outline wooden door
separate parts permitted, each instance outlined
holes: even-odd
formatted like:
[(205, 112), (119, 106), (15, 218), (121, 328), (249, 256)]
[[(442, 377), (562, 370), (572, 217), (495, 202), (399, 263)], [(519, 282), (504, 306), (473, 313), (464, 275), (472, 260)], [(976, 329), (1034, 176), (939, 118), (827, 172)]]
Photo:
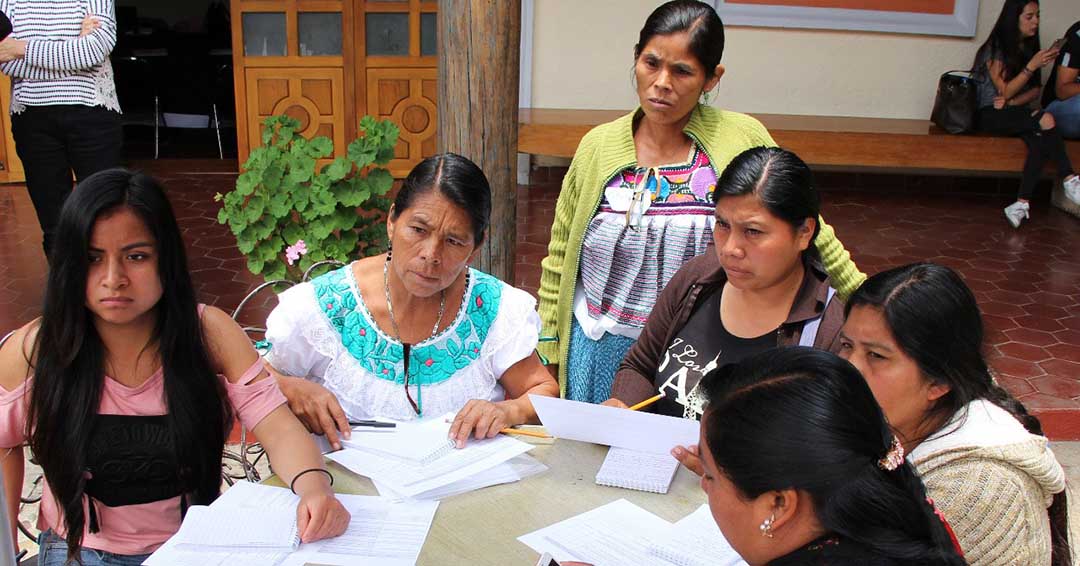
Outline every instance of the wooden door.
[(356, 47), (355, 72), (355, 104), (358, 116), (368, 114), (377, 118), (390, 119), (398, 125), (401, 133), (395, 156), (388, 167), (395, 177), (405, 177), (415, 164), (436, 152), (437, 102), (436, 89), (437, 63), (436, 44), (438, 3), (416, 0), (378, 1), (354, 0), (354, 42)]
[(0, 183), (13, 183), (25, 181), (25, 175), (21, 161), (18, 159), (12, 134), (9, 109), (10, 108), (11, 92), (10, 79), (5, 75), (0, 75), (0, 126), (4, 135), (0, 139)]
[(356, 113), (353, 103), (354, 63), (352, 0), (233, 0), (232, 5), (234, 84), (236, 94), (239, 161), (243, 165), (252, 149), (261, 145), (262, 120), (271, 115), (287, 114), (299, 120), (305, 137), (324, 135), (334, 141), (334, 155), (344, 155), (348, 144), (356, 135)]

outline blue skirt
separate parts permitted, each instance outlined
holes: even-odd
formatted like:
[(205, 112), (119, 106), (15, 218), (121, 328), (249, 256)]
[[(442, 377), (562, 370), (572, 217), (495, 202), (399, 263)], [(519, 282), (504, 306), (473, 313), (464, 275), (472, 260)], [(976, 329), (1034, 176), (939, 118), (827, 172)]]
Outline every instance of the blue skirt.
[(575, 316), (572, 320), (568, 359), (566, 398), (582, 402), (599, 403), (609, 399), (616, 370), (635, 340), (627, 337), (605, 333), (600, 340), (594, 340), (585, 335)]

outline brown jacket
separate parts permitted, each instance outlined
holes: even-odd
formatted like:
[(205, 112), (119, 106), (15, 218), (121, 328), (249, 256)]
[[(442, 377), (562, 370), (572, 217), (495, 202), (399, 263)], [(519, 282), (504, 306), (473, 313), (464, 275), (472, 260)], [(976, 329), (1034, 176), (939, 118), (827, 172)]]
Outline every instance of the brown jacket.
[[(617, 370), (611, 395), (630, 406), (657, 394), (657, 388), (653, 380), (664, 351), (678, 332), (688, 321), (700, 297), (706, 297), (722, 288), (726, 281), (726, 274), (720, 265), (714, 249), (710, 246), (704, 254), (689, 261), (677, 272), (660, 294), (638, 340), (631, 348)], [(778, 328), (777, 345), (782, 346), (798, 345), (806, 322), (818, 316), (825, 308), (813, 348), (839, 352), (839, 332), (843, 324), (844, 302), (836, 295), (825, 307), (831, 280), (817, 261), (808, 261), (803, 282), (796, 296), (786, 321)]]

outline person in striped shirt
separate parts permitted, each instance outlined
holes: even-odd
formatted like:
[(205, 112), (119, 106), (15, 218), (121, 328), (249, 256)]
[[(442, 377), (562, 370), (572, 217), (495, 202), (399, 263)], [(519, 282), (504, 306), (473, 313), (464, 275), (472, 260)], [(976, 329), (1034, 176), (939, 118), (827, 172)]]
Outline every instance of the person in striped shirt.
[(114, 0), (0, 0), (0, 9), (12, 22), (13, 32), (0, 43), (0, 71), (12, 78), (11, 123), (17, 152), (24, 165), (27, 186), (43, 233), (43, 246), (48, 257), (59, 212), (72, 187), (72, 171), (78, 181), (98, 171), (122, 165), (122, 131), (119, 106), (109, 55), (117, 41)]

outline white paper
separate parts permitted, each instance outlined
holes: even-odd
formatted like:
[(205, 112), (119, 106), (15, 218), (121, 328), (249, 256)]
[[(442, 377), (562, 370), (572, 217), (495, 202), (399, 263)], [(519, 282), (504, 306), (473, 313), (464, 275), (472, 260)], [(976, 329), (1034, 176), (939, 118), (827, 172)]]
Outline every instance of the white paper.
[(556, 437), (659, 454), (668, 454), (675, 446), (697, 444), (699, 440), (699, 423), (693, 420), (550, 397), (530, 395), (533, 406), (549, 434)]
[(451, 484), (425, 492), (408, 498), (394, 491), (386, 484), (377, 480), (372, 481), (381, 496), (401, 501), (410, 499), (436, 501), (461, 494), (496, 485), (515, 482), (546, 471), (548, 467), (527, 454), (522, 454), (506, 462), (500, 464), (492, 468)]
[(382, 432), (376, 433), (367, 433), (355, 429), (351, 439), (341, 441), (344, 447), (363, 450), (387, 456), (408, 460), (414, 463), (428, 463), (454, 449), (454, 443), (449, 438), (449, 431), (454, 413), (419, 421), (399, 422), (394, 429), (374, 429)]
[(715, 522), (708, 504), (704, 504), (695, 511), (672, 526), (667, 536), (650, 544), (650, 553), (658, 557), (662, 557), (680, 566), (747, 566), (739, 555), (730, 545)]
[(190, 506), (179, 530), (174, 537), (177, 548), (182, 550), (241, 551), (248, 550), (286, 552), (293, 550), (300, 544), (296, 528), (296, 514), (294, 508), (238, 508)]
[(465, 448), (452, 450), (447, 454), (427, 464), (412, 464), (407, 461), (360, 450), (346, 448), (326, 456), (356, 473), (379, 481), (401, 496), (411, 497), (446, 486), (492, 468), (532, 449), (532, 445), (501, 435), (494, 438), (481, 440), (470, 440)]
[(539, 553), (548, 552), (558, 561), (583, 561), (597, 566), (658, 565), (668, 565), (669, 563), (649, 553), (649, 542), (660, 533), (666, 533), (671, 528), (671, 523), (625, 500), (621, 499), (523, 536), (517, 539)]
[[(353, 517), (345, 533), (335, 538), (303, 544), (293, 554), (202, 552), (191, 552), (176, 548), (175, 536), (149, 558), (144, 564), (156, 566), (288, 566), (309, 563), (356, 566), (413, 566), (418, 558), (438, 507), (438, 502), (420, 501), (398, 503), (385, 498), (338, 494), (337, 498)], [(243, 482), (239, 482), (230, 488), (210, 506), (213, 511), (238, 517), (252, 511), (267, 513), (290, 512), (294, 515), (299, 498), (287, 489)], [(234, 532), (237, 525), (232, 523), (222, 534), (227, 537)]]
[(615, 447), (611, 447), (596, 477), (596, 484), (661, 493), (667, 493), (680, 464), (674, 457), (667, 453), (657, 454)]

